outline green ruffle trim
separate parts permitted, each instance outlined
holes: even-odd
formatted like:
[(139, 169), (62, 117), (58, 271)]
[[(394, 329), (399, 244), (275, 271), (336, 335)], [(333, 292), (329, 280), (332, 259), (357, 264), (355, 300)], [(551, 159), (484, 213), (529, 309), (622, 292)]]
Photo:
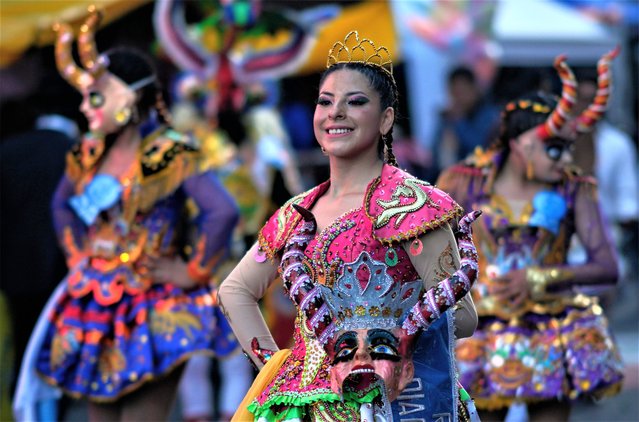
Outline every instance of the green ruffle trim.
[[(338, 395), (329, 390), (320, 390), (321, 392), (304, 396), (299, 393), (292, 392), (288, 395), (281, 394), (271, 398), (261, 405), (255, 400), (248, 406), (248, 410), (254, 414), (255, 420), (262, 418), (268, 421), (284, 421), (297, 418), (303, 421), (308, 413), (309, 406), (319, 402), (334, 403), (342, 401)], [(381, 393), (378, 386), (360, 398), (355, 392), (348, 392), (344, 394), (343, 403), (349, 407), (356, 408), (362, 403), (370, 403)], [(275, 412), (271, 409), (280, 405), (286, 406), (281, 411)]]

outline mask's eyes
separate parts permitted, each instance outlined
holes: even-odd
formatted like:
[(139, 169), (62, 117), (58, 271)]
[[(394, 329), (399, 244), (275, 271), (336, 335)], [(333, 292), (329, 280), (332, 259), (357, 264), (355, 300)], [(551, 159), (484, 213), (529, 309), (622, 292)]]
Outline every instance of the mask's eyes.
[(397, 362), (401, 359), (398, 352), (398, 348), (399, 340), (393, 334), (388, 331), (379, 329), (375, 329), (370, 331), (369, 332), (368, 337), (369, 345), (369, 352), (373, 360), (381, 359), (382, 360), (389, 360)]
[(352, 357), (357, 349), (358, 348), (354, 348), (346, 347), (347, 348), (342, 348), (335, 356), (334, 363), (338, 362), (351, 360)]
[(398, 356), (398, 352), (392, 346), (384, 344), (381, 344), (370, 348), (371, 355), (377, 354), (380, 355)]
[(340, 336), (335, 344), (334, 349), (335, 353), (333, 363), (334, 364), (341, 362), (345, 362), (353, 359), (357, 350), (357, 334), (354, 332), (346, 332)]
[(101, 93), (96, 91), (93, 91), (88, 94), (89, 101), (89, 105), (93, 108), (99, 108), (103, 106), (105, 101), (104, 97)]

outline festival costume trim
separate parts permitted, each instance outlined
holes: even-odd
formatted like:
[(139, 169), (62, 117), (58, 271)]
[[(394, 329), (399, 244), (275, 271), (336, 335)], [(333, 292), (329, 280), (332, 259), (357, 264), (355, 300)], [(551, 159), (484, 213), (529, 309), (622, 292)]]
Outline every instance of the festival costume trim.
[[(359, 418), (359, 406), (363, 403), (370, 403), (382, 393), (379, 388), (362, 393), (351, 392), (342, 397), (332, 390), (329, 381), (330, 363), (316, 333), (326, 326), (325, 311), (315, 313), (303, 311), (310, 309), (323, 310), (318, 285), (305, 282), (294, 274), (302, 275), (297, 264), (290, 267), (285, 263), (294, 264), (290, 257), (299, 256), (299, 235), (305, 224), (293, 205), (309, 208), (328, 187), (328, 182), (294, 198), (281, 208), (267, 223), (260, 233), (257, 260), (282, 258), (281, 272), (285, 282), (289, 280), (289, 293), (296, 298), (302, 307), (296, 324), (295, 345), (290, 354), (268, 386), (248, 408), (258, 420), (284, 420), (304, 417), (311, 414), (329, 420), (347, 420)], [(362, 206), (346, 213), (311, 239), (303, 259), (319, 286), (335, 286), (348, 263), (367, 254), (375, 265), (383, 264), (388, 274), (399, 284), (420, 279), (408, 261), (407, 251), (398, 246), (403, 239), (416, 238), (445, 224), (458, 216), (462, 210), (443, 192), (423, 184), (412, 184), (416, 179), (394, 167), (385, 165), (380, 176), (369, 185)], [(395, 193), (402, 206), (417, 202), (414, 196), (398, 194), (407, 186), (418, 186), (438, 207), (432, 207), (425, 201), (418, 207), (408, 207), (391, 216), (389, 225), (396, 229), (375, 228), (375, 224), (385, 207), (377, 203), (387, 204)], [(441, 330), (447, 333), (452, 329), (452, 319), (442, 317), (443, 324), (429, 330), (428, 338)], [(431, 348), (432, 356), (442, 353), (441, 358), (444, 363), (453, 355), (445, 351), (450, 343), (440, 344), (441, 349)], [(389, 254), (397, 254), (397, 261), (388, 264), (385, 257)], [(455, 399), (449, 402), (449, 411), (457, 403)], [(452, 395), (457, 391), (453, 384), (448, 391)], [(450, 374), (446, 372), (445, 378), (450, 379)], [(379, 232), (382, 236), (370, 236)], [(306, 293), (298, 296), (302, 290)]]

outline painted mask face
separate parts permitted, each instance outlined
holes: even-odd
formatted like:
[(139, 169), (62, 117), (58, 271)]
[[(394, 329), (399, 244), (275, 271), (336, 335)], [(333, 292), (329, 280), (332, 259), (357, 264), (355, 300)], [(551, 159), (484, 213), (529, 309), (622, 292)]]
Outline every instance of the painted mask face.
[(350, 391), (366, 392), (375, 386), (375, 381), (380, 380), (384, 382), (389, 401), (393, 401), (413, 378), (414, 370), (408, 340), (402, 335), (400, 328), (392, 331), (382, 329), (359, 329), (351, 331), (342, 331), (335, 338), (334, 342), (328, 345), (327, 350), (332, 361), (331, 374), (331, 389), (339, 394), (343, 391)]
[(129, 121), (132, 112), (135, 105), (135, 93), (122, 81), (118, 78), (108, 73), (106, 73), (92, 84), (82, 91), (83, 100), (80, 106), (80, 110), (88, 120), (89, 128), (92, 132), (107, 135), (116, 132)]

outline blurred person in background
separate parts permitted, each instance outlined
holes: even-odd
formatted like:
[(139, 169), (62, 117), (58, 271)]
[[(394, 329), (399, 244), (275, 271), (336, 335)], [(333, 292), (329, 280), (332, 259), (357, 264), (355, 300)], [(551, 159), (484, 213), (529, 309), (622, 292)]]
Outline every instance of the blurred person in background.
[[(561, 100), (542, 93), (525, 95), (507, 104), (504, 108), (499, 138), (489, 151), (480, 151), (444, 172), (438, 180), (438, 186), (447, 191), (464, 207), (482, 210), (483, 216), (474, 227), (474, 235), (480, 257), (480, 276), (472, 292), (479, 315), (479, 326), (471, 338), (459, 340), (456, 350), (461, 381), (476, 401), (483, 421), (498, 421), (508, 417), (514, 420), (565, 421), (569, 419), (572, 401), (581, 397), (605, 397), (619, 392), (623, 376), (623, 367), (606, 318), (596, 298), (583, 292), (614, 285), (618, 276), (615, 253), (599, 210), (596, 184), (592, 178), (582, 176), (571, 164), (578, 131), (587, 130), (600, 117), (607, 100), (606, 90), (597, 97), (595, 109), (568, 124), (564, 122), (574, 103), (576, 80), (563, 60), (559, 59), (555, 63), (564, 85)], [(567, 264), (568, 250), (572, 236), (578, 236), (587, 252), (587, 261), (578, 265)], [(609, 66), (613, 53), (601, 59), (601, 84), (607, 85), (610, 77)]]
[[(220, 122), (217, 114), (205, 105), (213, 94), (194, 72), (183, 71), (175, 75), (172, 84), (172, 100), (171, 112), (173, 129), (193, 136), (202, 154), (199, 164), (200, 171), (214, 171), (239, 206), (240, 219), (234, 231), (231, 252), (228, 257), (211, 276), (211, 282), (218, 285), (246, 251), (245, 238), (247, 219), (251, 218), (259, 195), (246, 168), (241, 162), (236, 144), (240, 144), (245, 136), (241, 121), (224, 112), (224, 119)], [(218, 348), (214, 357), (203, 355), (192, 356), (186, 365), (179, 386), (178, 395), (182, 419), (186, 422), (229, 421), (253, 380), (253, 369), (242, 354), (236, 341), (232, 341), (236, 348)], [(225, 327), (221, 331), (231, 339), (232, 335), (225, 319), (219, 319), (219, 327)], [(229, 134), (219, 126), (223, 123), (227, 127), (235, 126)], [(197, 207), (190, 207), (191, 214), (197, 214)]]
[[(68, 274), (50, 298), (31, 337), (23, 363), (14, 402), (15, 415), (18, 420), (43, 420), (34, 408), (41, 398), (55, 398), (62, 391), (69, 396), (89, 400), (89, 420), (163, 420), (170, 411), (185, 360), (193, 354), (212, 354), (216, 347), (235, 347), (218, 330), (217, 320), (222, 317), (214, 303), (213, 289), (209, 282), (211, 274), (225, 256), (237, 216), (236, 205), (211, 172), (199, 172), (200, 153), (189, 137), (171, 129), (154, 68), (149, 59), (138, 51), (120, 47), (99, 55), (93, 37), (100, 20), (100, 13), (92, 12), (85, 22), (78, 42), (82, 67), (75, 64), (71, 51), (73, 32), (67, 24), (57, 24), (56, 61), (60, 74), (82, 94), (81, 110), (86, 116), (90, 131), (68, 154), (66, 170), (58, 185), (52, 205), (56, 234), (67, 258)], [(185, 221), (186, 201), (198, 208), (197, 220)], [(195, 231), (191, 253), (185, 252), (187, 233)]]
[(459, 66), (450, 71), (447, 78), (448, 98), (448, 105), (440, 114), (435, 137), (435, 165), (438, 172), (452, 165), (472, 153), (476, 147), (486, 147), (496, 135), (499, 121), (499, 110), (484, 96), (473, 72), (469, 67)]

